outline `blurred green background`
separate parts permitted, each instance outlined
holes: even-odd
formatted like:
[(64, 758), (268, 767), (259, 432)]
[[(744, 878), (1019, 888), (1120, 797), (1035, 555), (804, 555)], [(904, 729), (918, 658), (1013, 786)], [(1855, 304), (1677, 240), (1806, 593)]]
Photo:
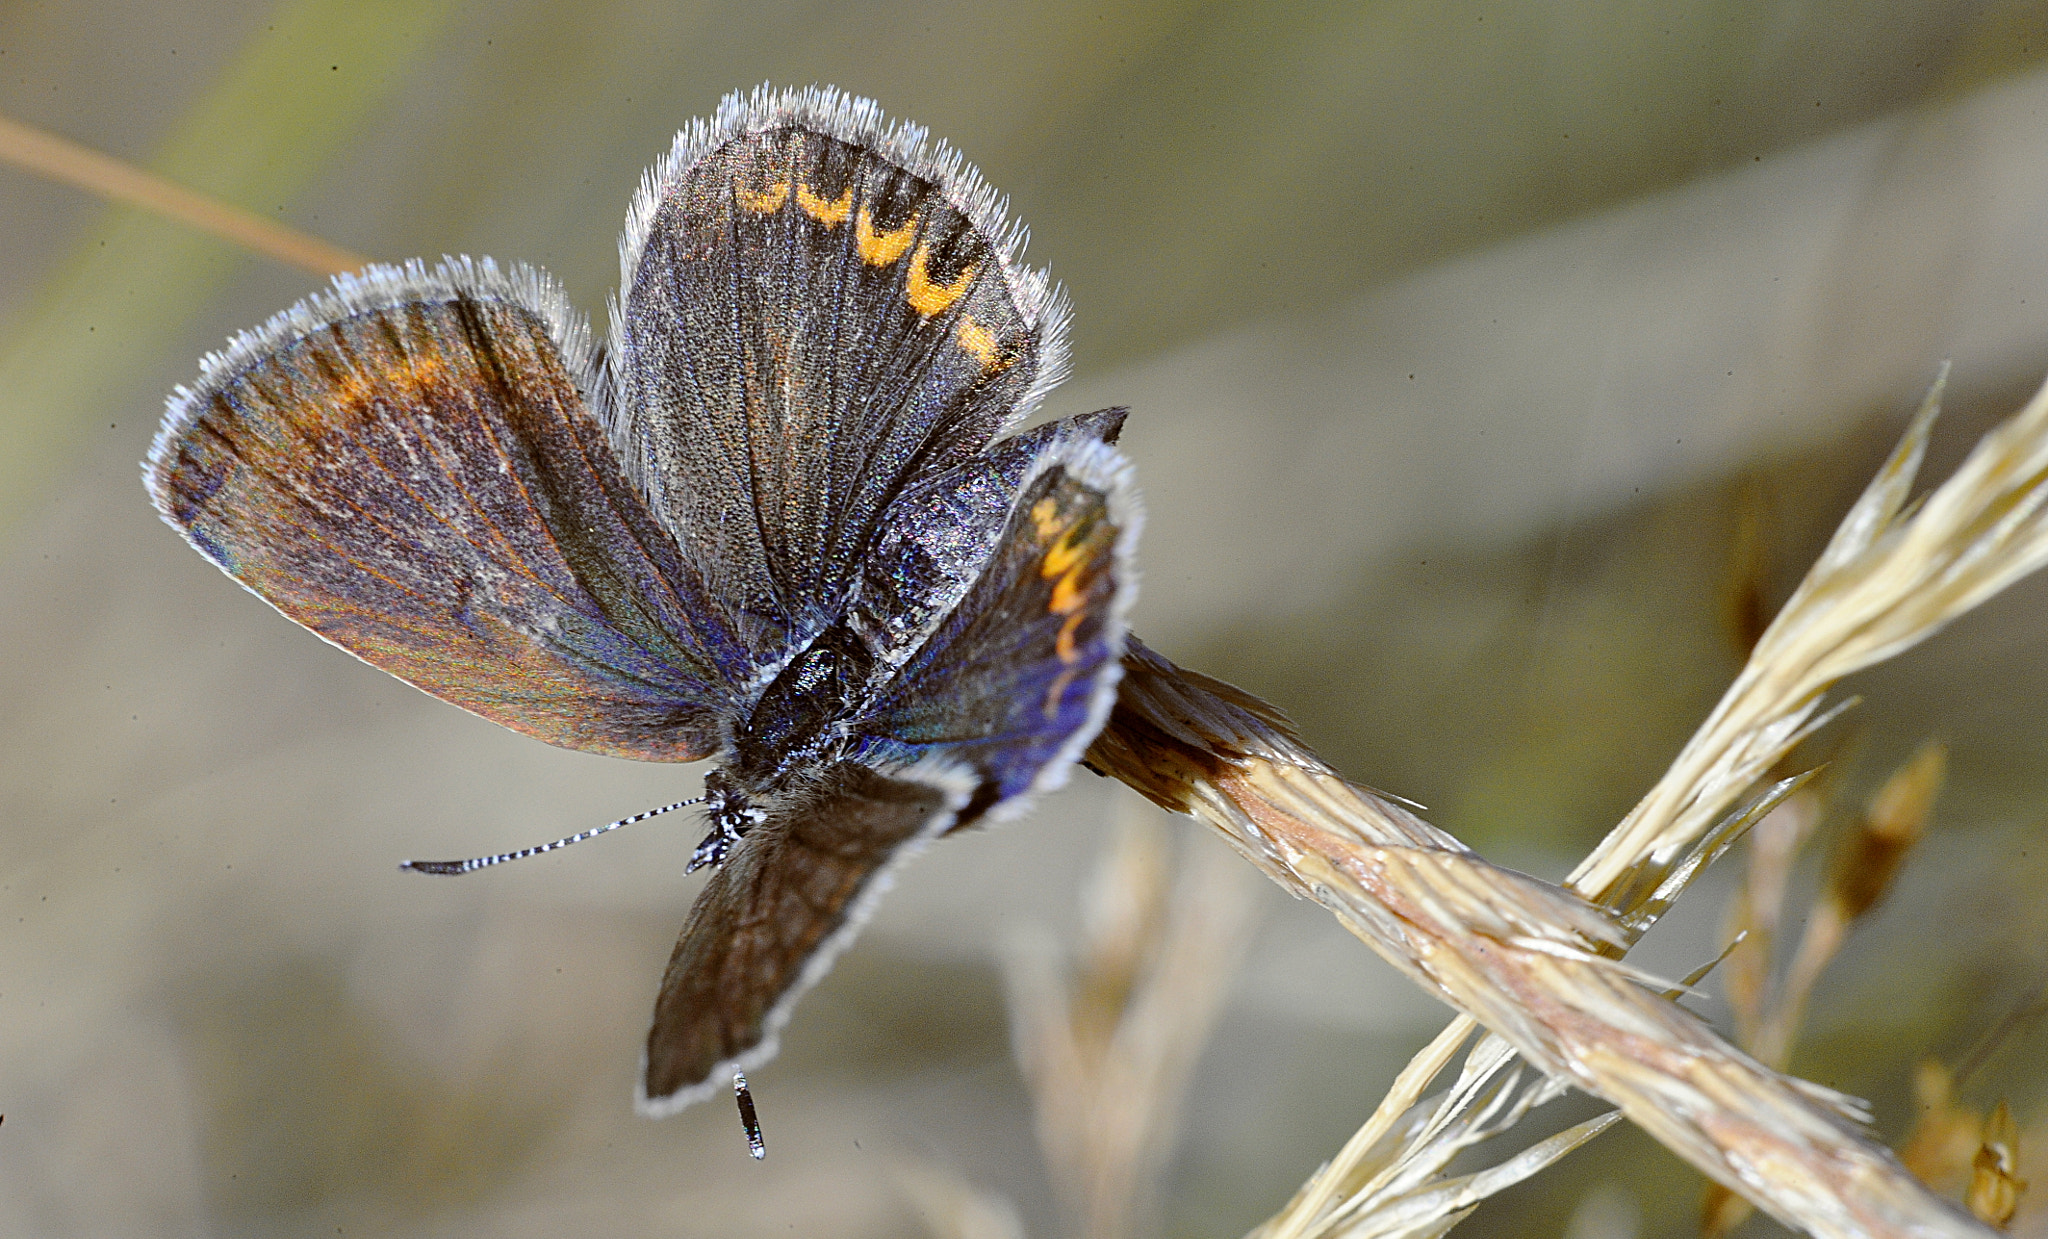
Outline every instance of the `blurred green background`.
[[(601, 321), (627, 196), (678, 127), (738, 87), (833, 82), (955, 143), (1003, 190), (1075, 302), (1075, 374), (1050, 411), (1123, 404), (1148, 511), (1138, 631), (1174, 658), (1267, 695), (1346, 773), (1431, 805), (1431, 818), (1504, 862), (1556, 877), (1646, 788), (1739, 665), (1744, 612), (1783, 599), (1944, 358), (1956, 361), (1935, 476), (2048, 373), (2048, 4), (1912, 0), (1078, 5), (826, 4), (13, 0), (0, 8), (0, 110), (382, 260), (465, 252), (543, 264)], [(1022, 822), (948, 842), (915, 865), (755, 1079), (773, 1153), (753, 1166), (723, 1105), (648, 1124), (628, 1104), (643, 1020), (687, 898), (688, 829), (659, 827), (453, 885), (403, 877), (396, 860), (516, 847), (695, 792), (698, 774), (553, 751), (439, 704), (323, 646), (232, 587), (155, 521), (135, 477), (168, 389), (195, 376), (197, 356), (315, 288), (302, 273), (0, 165), (0, 1071), (0, 1232), (25, 1235), (912, 1234), (920, 1225), (890, 1174), (911, 1158), (1012, 1199), (1031, 1235), (1060, 1235), (1010, 1051), (992, 951), (1015, 925), (1069, 925), (1079, 881), (1127, 797), (1085, 775)], [(1800, 1071), (1874, 1100), (1887, 1139), (1911, 1125), (1907, 1079), (1922, 1055), (1956, 1061), (2048, 979), (2048, 587), (2031, 581), (1853, 688), (1865, 702), (1822, 746), (1847, 809), (1927, 735), (1952, 744), (1952, 777), (1927, 846), (1820, 991)], [(1315, 911), (1270, 895), (1262, 931), (1198, 1081), (1166, 1193), (1168, 1234), (1234, 1236), (1270, 1213), (1355, 1127), (1441, 1014)], [(1689, 1234), (1697, 1203), (1690, 1172), (1633, 1134), (1616, 1133), (1472, 1219), (1470, 1234)], [(1964, 1088), (1973, 1105), (2007, 1095), (2041, 1135), (2048, 1039), (2035, 1021), (2006, 1036)], [(1723, 879), (1698, 892), (1648, 947), (1648, 964), (1678, 974), (1717, 951)]]

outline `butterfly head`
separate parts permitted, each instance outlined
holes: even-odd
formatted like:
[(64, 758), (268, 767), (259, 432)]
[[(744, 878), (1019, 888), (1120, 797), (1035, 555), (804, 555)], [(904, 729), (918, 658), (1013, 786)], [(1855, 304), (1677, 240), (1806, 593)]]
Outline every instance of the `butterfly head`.
[(684, 872), (689, 873), (705, 867), (716, 868), (723, 863), (732, 848), (740, 842), (752, 828), (766, 819), (765, 811), (754, 806), (748, 794), (734, 783), (726, 771), (713, 770), (705, 779), (705, 803), (710, 829), (694, 850)]

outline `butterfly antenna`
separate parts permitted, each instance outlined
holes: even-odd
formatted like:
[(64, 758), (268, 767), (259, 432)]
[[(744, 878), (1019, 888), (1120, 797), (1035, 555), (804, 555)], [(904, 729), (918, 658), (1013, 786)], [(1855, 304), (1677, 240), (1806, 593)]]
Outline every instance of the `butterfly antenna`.
[(735, 1071), (733, 1083), (738, 1111), (748, 1143), (750, 1155), (756, 1160), (765, 1158), (765, 1139), (757, 1117), (754, 1103), (744, 1073)]
[(704, 796), (662, 806), (554, 841), (501, 854), (456, 861), (426, 861), (406, 860), (401, 862), (400, 869), (436, 875), (453, 876), (559, 849), (678, 809), (706, 802)]

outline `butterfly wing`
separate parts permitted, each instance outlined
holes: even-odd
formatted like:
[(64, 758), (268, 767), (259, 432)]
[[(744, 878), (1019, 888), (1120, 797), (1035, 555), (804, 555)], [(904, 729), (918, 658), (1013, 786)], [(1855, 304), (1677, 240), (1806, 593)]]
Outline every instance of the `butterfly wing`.
[(277, 609), (340, 647), (436, 696), (512, 728), (565, 747), (651, 760), (690, 760), (712, 752), (732, 703), (716, 654), (731, 643), (706, 622), (699, 581), (621, 471), (584, 396), (596, 379), (586, 334), (544, 275), (465, 262), (370, 269), (248, 334), (206, 363), (199, 387), (177, 392), (144, 474), (157, 508), (205, 556)]
[(872, 104), (813, 90), (730, 99), (715, 120), (684, 131), (667, 160), (651, 172), (629, 216), (624, 248), (625, 279), (612, 326), (619, 385), (613, 433), (619, 454), (689, 554), (720, 569), (715, 597), (762, 667), (773, 667), (837, 618), (884, 510), (910, 481), (969, 458), (1032, 405), (1063, 368), (1060, 302), (1042, 275), (1020, 265), (1020, 235), (1004, 226), (991, 192), (949, 151), (926, 152), (921, 130), (886, 127)]
[(914, 484), (890, 507), (884, 528), (862, 566), (859, 583), (847, 615), (848, 623), (880, 662), (897, 668), (923, 645), (939, 621), (956, 608), (992, 557), (1010, 520), (1017, 493), (1041, 457), (1052, 447), (1081, 442), (1116, 442), (1126, 414), (1124, 409), (1110, 409), (1053, 421), (995, 443), (983, 453), (949, 471)]
[(939, 761), (977, 771), (992, 812), (1023, 794), (1063, 783), (1072, 763), (1100, 729), (1114, 700), (1126, 630), (1125, 615), (1135, 594), (1134, 546), (1141, 518), (1125, 461), (1114, 448), (1083, 433), (1047, 442), (1008, 499), (1002, 532), (983, 568), (887, 684), (850, 724), (859, 758), (879, 765)]
[(974, 780), (931, 768), (887, 774), (850, 762), (838, 764), (765, 806), (766, 815), (711, 878), (693, 906), (663, 979), (647, 1044), (638, 1105), (644, 1113), (662, 1117), (725, 1088), (732, 1072), (751, 1069), (776, 1053), (776, 1037), (803, 991), (820, 979), (866, 918), (892, 867), (951, 826)]

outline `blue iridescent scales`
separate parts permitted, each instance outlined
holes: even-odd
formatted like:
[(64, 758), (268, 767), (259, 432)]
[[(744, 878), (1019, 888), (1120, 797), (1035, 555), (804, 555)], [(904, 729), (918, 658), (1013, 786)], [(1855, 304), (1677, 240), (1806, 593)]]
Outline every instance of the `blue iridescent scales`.
[(972, 168), (866, 102), (825, 90), (762, 89), (685, 130), (633, 199), (622, 244), (623, 282), (603, 357), (557, 287), (541, 272), (466, 259), (364, 270), (235, 340), (174, 397), (144, 477), (159, 510), (203, 555), (292, 620), (431, 694), (552, 744), (650, 761), (718, 760), (707, 786), (711, 832), (695, 856), (717, 868), (692, 907), (657, 999), (641, 1085), (642, 1109), (659, 1115), (712, 1094), (771, 1055), (795, 1002), (860, 926), (887, 870), (938, 834), (990, 815), (1006, 816), (1066, 777), (1111, 710), (1120, 671), (1139, 517), (1127, 466), (1114, 447), (1122, 411), (1080, 415), (1008, 436), (1063, 372), (1064, 304)]

